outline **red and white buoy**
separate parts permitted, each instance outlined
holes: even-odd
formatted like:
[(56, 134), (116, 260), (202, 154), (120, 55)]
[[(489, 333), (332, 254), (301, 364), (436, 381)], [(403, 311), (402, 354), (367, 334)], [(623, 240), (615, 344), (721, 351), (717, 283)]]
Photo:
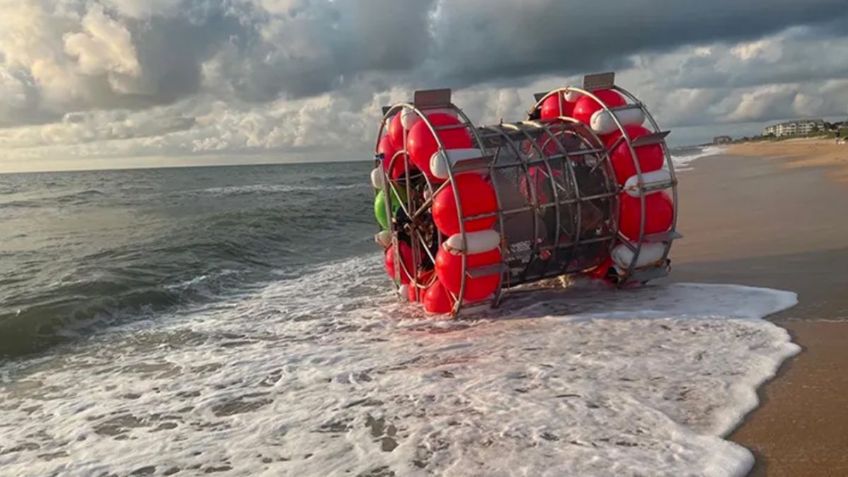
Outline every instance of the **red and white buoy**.
[[(427, 115), (427, 121), (415, 121), (408, 133), (406, 140), (406, 148), (413, 164), (420, 170), (432, 181), (440, 183), (443, 179), (437, 177), (431, 172), (430, 163), (431, 158), (439, 149), (440, 142), (444, 150), (472, 148), (472, 137), (457, 117), (443, 112), (435, 112)], [(435, 136), (432, 129), (436, 129)]]
[[(609, 259), (591, 274), (601, 279), (608, 275), (607, 269), (614, 266), (625, 279), (637, 269), (666, 266), (668, 250), (674, 237), (675, 201), (664, 191), (675, 188), (673, 169), (663, 144), (664, 133), (646, 128), (644, 124), (649, 116), (641, 103), (628, 101), (628, 95), (610, 84), (603, 87), (596, 86), (589, 90), (566, 88), (549, 93), (538, 102), (535, 108), (541, 118), (567, 113), (562, 99), (571, 93), (579, 96), (571, 108), (571, 117), (588, 126), (596, 134), (607, 151), (616, 182), (621, 188), (618, 209), (621, 242), (611, 249)], [(552, 112), (555, 105), (561, 108)]]

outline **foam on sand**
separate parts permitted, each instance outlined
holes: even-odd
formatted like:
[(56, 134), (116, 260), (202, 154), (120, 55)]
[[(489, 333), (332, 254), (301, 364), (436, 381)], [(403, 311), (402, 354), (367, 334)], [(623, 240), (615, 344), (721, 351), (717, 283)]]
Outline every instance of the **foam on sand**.
[(280, 282), (239, 300), (170, 317), (166, 323), (138, 323), (103, 334), (54, 356), (0, 367), (0, 467), (5, 475), (63, 475), (200, 473), (217, 471), (232, 475), (572, 475), (742, 475), (754, 462), (748, 450), (722, 439), (757, 402), (756, 387), (774, 374), (781, 361), (799, 351), (782, 328), (760, 318), (795, 304), (794, 293), (738, 286), (679, 284), (613, 292), (587, 284), (563, 291), (543, 291), (512, 297), (493, 318), (436, 322), (417, 319), (413, 308), (394, 303), (376, 257), (334, 263), (300, 279)]

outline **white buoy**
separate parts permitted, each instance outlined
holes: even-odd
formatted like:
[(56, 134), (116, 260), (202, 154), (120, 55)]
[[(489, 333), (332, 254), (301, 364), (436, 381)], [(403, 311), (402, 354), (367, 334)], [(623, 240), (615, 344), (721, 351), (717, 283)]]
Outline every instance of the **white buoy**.
[(433, 176), (442, 179), (446, 179), (449, 177), (448, 170), (448, 163), (452, 167), (459, 162), (466, 160), (479, 158), (483, 155), (481, 150), (476, 148), (463, 148), (459, 149), (451, 149), (443, 151), (438, 151), (433, 154), (430, 159), (430, 169)]
[[(592, 114), (589, 125), (592, 130), (600, 135), (609, 134), (619, 129), (611, 113), (604, 109), (600, 109)], [(630, 125), (640, 125), (644, 122), (645, 118), (644, 112), (639, 108), (625, 109), (614, 112), (615, 116), (623, 126)]]
[(379, 167), (372, 170), (371, 175), (371, 181), (372, 185), (375, 189), (382, 190), (385, 184), (383, 171)]
[(420, 120), (419, 116), (415, 112), (415, 111), (407, 107), (404, 107), (401, 112), (400, 120), (402, 125), (404, 129), (408, 130), (412, 128), (412, 126)]
[(397, 292), (400, 298), (405, 301), (409, 301), (409, 286), (405, 284), (399, 286)]
[[(662, 259), (666, 245), (663, 243), (642, 243), (639, 256), (633, 268), (638, 268), (653, 264)], [(633, 261), (634, 254), (632, 250), (623, 244), (619, 244), (618, 246), (614, 247), (611, 254), (614, 262), (617, 267), (622, 270), (628, 269)]]
[(390, 231), (386, 230), (379, 231), (374, 237), (375, 243), (385, 249), (391, 245), (392, 236)]
[[(467, 254), (474, 254), (486, 252), (494, 249), (498, 247), (500, 243), (500, 234), (494, 230), (482, 230), (484, 231), (470, 232), (466, 233)], [(453, 254), (458, 254), (463, 251), (462, 234), (457, 233), (451, 236), (445, 241), (443, 245), (447, 251)]]
[(566, 102), (575, 103), (579, 98), (583, 96), (583, 94), (577, 91), (576, 91), (571, 90), (564, 93), (563, 96)]
[[(672, 187), (671, 175), (669, 171), (662, 169), (642, 174), (642, 179), (643, 187), (653, 189), (646, 194), (658, 192), (666, 188)], [(624, 190), (629, 196), (638, 198), (640, 195), (639, 179), (638, 175), (633, 175), (625, 181)]]

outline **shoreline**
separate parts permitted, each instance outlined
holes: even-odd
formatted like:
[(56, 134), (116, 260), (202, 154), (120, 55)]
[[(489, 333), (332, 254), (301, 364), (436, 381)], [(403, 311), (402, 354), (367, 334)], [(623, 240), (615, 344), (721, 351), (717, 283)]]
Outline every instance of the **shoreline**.
[[(848, 445), (848, 410), (843, 401), (848, 389), (848, 377), (843, 371), (848, 365), (848, 351), (841, 342), (848, 333), (848, 277), (837, 272), (848, 264), (848, 225), (834, 219), (832, 211), (848, 207), (848, 188), (839, 178), (839, 172), (848, 173), (833, 157), (831, 148), (817, 147), (818, 155), (796, 156), (776, 154), (772, 145), (781, 143), (733, 145), (746, 147), (741, 155), (738, 147), (729, 147), (725, 154), (702, 158), (680, 178), (681, 211), (679, 228), (685, 237), (671, 251), (675, 269), (668, 280), (743, 284), (794, 291), (800, 296), (797, 306), (766, 318), (787, 330), (803, 351), (783, 362), (774, 377), (758, 388), (759, 403), (726, 438), (749, 449), (757, 459), (751, 475), (848, 475), (848, 456), (843, 452)], [(791, 151), (807, 148), (812, 141), (798, 140)]]

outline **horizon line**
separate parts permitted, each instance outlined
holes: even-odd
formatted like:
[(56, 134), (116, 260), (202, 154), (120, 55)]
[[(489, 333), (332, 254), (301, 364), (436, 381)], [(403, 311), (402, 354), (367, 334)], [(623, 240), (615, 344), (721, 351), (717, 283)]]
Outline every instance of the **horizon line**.
[(309, 161), (275, 162), (261, 162), (218, 164), (185, 164), (163, 165), (140, 165), (121, 167), (62, 169), (7, 170), (0, 169), (0, 175), (27, 174), (61, 173), (82, 172), (105, 172), (120, 171), (143, 170), (168, 169), (206, 168), (227, 167), (271, 166), (286, 166), (308, 164), (330, 164), (339, 163), (370, 162), (374, 159), (350, 159), (348, 160), (331, 160)]

